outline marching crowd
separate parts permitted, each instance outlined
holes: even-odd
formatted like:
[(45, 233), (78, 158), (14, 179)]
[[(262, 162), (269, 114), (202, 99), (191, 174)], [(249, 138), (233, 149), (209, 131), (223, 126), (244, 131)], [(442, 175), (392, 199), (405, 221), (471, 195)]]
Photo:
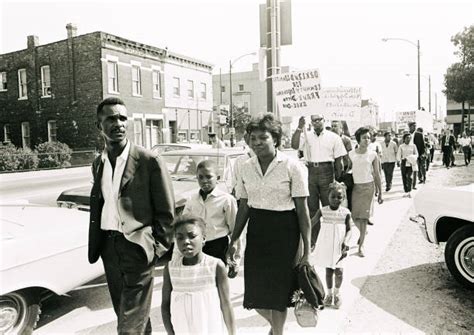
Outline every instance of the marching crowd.
[[(128, 141), (126, 135), (127, 109), (119, 98), (107, 98), (97, 107), (97, 126), (106, 142), (104, 153), (93, 162), (94, 183), (91, 195), (91, 213), (89, 239), (89, 259), (92, 263), (102, 258), (113, 306), (118, 319), (117, 330), (119, 334), (151, 334), (150, 311), (153, 282), (152, 270), (156, 261), (171, 255), (164, 269), (161, 312), (164, 326), (168, 334), (236, 334), (236, 327), (229, 291), (229, 278), (234, 278), (240, 272), (240, 261), (243, 257), (244, 277), (243, 308), (253, 309), (270, 324), (270, 334), (282, 334), (293, 292), (299, 288), (295, 268), (309, 266), (309, 255), (314, 252), (315, 264), (326, 269), (326, 295), (324, 305), (339, 308), (343, 302), (340, 290), (343, 280), (343, 269), (349, 247), (353, 225), (358, 228), (357, 255), (364, 258), (367, 226), (375, 223), (372, 218), (375, 201), (383, 203), (381, 170), (385, 176), (385, 193), (391, 190), (395, 164), (401, 167), (404, 189), (408, 198), (417, 181), (423, 184), (438, 142), (443, 150), (443, 163), (451, 167), (454, 137), (447, 132), (439, 142), (433, 135), (423, 135), (423, 130), (410, 122), (410, 132), (403, 135), (401, 143), (389, 133), (385, 133), (383, 143), (378, 143), (372, 130), (363, 126), (355, 132), (356, 144), (343, 134), (340, 122), (334, 120), (328, 130), (322, 115), (312, 115), (310, 128), (301, 117), (291, 140), (291, 147), (302, 152), (302, 162), (291, 158), (279, 151), (283, 134), (281, 123), (271, 114), (263, 114), (252, 119), (246, 127), (245, 139), (250, 149), (234, 163), (234, 190), (232, 195), (217, 189), (218, 169), (212, 160), (204, 160), (198, 164), (196, 174), (199, 190), (187, 201), (182, 215), (174, 219), (173, 191), (166, 166), (160, 158)], [(463, 150), (472, 143), (462, 139)], [(170, 252), (172, 239), (175, 249)]]

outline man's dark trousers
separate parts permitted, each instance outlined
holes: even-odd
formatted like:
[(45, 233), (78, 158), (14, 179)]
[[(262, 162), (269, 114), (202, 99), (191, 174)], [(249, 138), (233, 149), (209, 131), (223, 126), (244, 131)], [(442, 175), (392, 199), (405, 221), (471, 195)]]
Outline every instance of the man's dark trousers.
[[(319, 202), (321, 201), (323, 207), (329, 205), (329, 184), (334, 182), (334, 166), (332, 162), (330, 163), (323, 163), (316, 166), (307, 165), (308, 167), (309, 194), (308, 201), (308, 205), (311, 219), (315, 215), (317, 211), (320, 207)], [(313, 226), (311, 235), (317, 240), (320, 228), (320, 224)]]
[(394, 167), (395, 167), (395, 162), (384, 162), (386, 163), (382, 163), (382, 168), (384, 172), (386, 184), (386, 188), (390, 188), (392, 184)]
[(451, 163), (451, 160), (452, 150), (450, 146), (444, 146), (443, 149), (443, 162), (444, 164), (447, 168), (450, 167)]
[(117, 232), (110, 233), (108, 232), (105, 237), (104, 244), (101, 256), (102, 257), (109, 290), (115, 312), (118, 317), (118, 334), (151, 334), (151, 323), (149, 317), (151, 305), (151, 298), (153, 291), (153, 280), (152, 271), (155, 263), (149, 264), (146, 255), (141, 246), (129, 241), (121, 234)]

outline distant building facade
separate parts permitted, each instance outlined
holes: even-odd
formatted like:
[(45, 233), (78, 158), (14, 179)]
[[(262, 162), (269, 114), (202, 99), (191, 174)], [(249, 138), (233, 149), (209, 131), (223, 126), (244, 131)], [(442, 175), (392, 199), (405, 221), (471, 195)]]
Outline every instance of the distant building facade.
[(102, 32), (96, 32), (77, 36), (77, 28), (71, 24), (67, 24), (67, 39), (40, 46), (38, 36), (27, 36), (27, 49), (0, 55), (0, 130), (1, 140), (22, 147), (34, 147), (41, 142), (50, 141), (64, 142), (74, 149), (93, 148), (101, 149), (103, 143), (95, 124), (96, 105), (105, 97), (116, 96), (125, 101), (129, 114), (130, 139), (134, 142), (148, 148), (158, 143), (182, 141), (201, 141), (205, 136), (205, 132), (212, 109), (212, 65), (192, 58)]
[[(461, 103), (457, 103), (451, 100), (447, 100), (447, 106), (446, 113), (447, 115), (445, 121), (446, 121), (447, 127), (451, 128), (456, 136), (461, 133), (462, 115), (462, 107)], [(464, 108), (464, 130), (470, 130), (474, 131), (474, 109), (465, 101)]]

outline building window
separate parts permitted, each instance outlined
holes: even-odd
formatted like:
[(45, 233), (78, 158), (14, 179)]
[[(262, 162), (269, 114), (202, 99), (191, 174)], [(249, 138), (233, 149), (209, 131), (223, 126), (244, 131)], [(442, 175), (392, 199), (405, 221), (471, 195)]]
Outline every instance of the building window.
[(186, 81), (188, 82), (188, 88), (187, 90), (188, 94), (188, 98), (189, 98), (193, 99), (194, 97), (194, 82), (191, 80)]
[(162, 121), (160, 120), (146, 120), (145, 129), (146, 148), (150, 149), (154, 146), (158, 144), (163, 142), (162, 139)]
[(244, 91), (244, 85), (243, 84), (239, 84), (239, 91)]
[(51, 95), (51, 86), (50, 73), (50, 69), (49, 65), (46, 65), (41, 67), (41, 77), (42, 93), (42, 97), (50, 97)]
[(51, 120), (47, 122), (48, 130), (48, 141), (51, 142), (56, 142), (57, 140), (57, 125), (56, 120)]
[(10, 124), (9, 126), (9, 124), (5, 124), (3, 128), (4, 132), (4, 142), (11, 142)]
[(201, 83), (201, 87), (200, 98), (203, 99), (207, 99), (207, 85), (205, 83)]
[(132, 65), (132, 94), (136, 96), (140, 96), (142, 95), (141, 86), (141, 70), (139, 66)]
[(29, 122), (23, 122), (21, 123), (22, 139), (22, 144), (23, 148), (30, 148), (31, 144), (30, 137), (30, 127)]
[(5, 72), (0, 72), (0, 91), (7, 91), (7, 73)]
[(154, 70), (152, 73), (152, 78), (153, 84), (152, 82), (153, 88), (153, 98), (161, 98), (161, 73), (158, 71)]
[(142, 120), (140, 119), (134, 119), (134, 143), (137, 145), (143, 146), (142, 135), (143, 134), (142, 127)]
[(19, 95), (19, 99), (27, 99), (27, 78), (26, 69), (19, 69), (18, 71), (18, 75)]
[(173, 95), (177, 97), (181, 96), (180, 95), (180, 79), (176, 77), (173, 77)]
[(221, 86), (221, 93), (225, 93), (225, 86)]
[(107, 64), (108, 85), (108, 89), (109, 93), (119, 93), (118, 80), (118, 66), (117, 62), (114, 62), (108, 61)]

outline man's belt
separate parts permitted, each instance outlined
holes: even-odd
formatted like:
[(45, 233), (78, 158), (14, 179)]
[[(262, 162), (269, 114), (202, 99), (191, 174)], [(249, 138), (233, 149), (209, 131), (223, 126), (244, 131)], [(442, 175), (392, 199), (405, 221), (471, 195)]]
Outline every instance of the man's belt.
[(325, 162), (306, 162), (306, 166), (309, 167), (316, 167), (328, 165), (332, 165), (334, 163), (331, 161), (327, 161)]

